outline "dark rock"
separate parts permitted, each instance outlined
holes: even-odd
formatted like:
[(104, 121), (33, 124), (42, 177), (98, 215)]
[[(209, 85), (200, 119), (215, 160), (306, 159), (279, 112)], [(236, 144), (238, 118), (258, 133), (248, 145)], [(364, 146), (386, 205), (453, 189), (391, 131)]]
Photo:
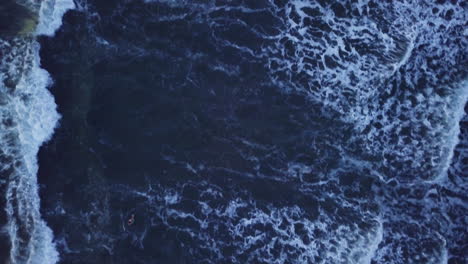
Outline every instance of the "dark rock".
[(22, 33), (26, 33), (32, 30), (35, 25), (37, 20), (35, 15), (27, 8), (23, 6), (18, 4), (13, 0), (2, 0), (0, 3), (0, 36), (13, 36)]

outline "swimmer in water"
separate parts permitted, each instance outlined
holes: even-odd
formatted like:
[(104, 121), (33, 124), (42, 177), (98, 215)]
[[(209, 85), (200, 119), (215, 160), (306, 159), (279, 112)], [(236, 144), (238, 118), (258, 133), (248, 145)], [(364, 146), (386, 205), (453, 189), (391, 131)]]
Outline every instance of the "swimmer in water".
[(134, 214), (131, 214), (131, 216), (128, 220), (128, 225), (132, 225), (134, 223), (135, 219), (135, 218)]

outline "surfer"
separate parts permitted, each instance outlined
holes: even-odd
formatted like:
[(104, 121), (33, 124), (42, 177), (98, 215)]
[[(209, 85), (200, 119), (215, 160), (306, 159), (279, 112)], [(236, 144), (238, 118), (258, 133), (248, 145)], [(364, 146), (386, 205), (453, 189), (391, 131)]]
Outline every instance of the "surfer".
[(128, 220), (128, 222), (127, 222), (129, 226), (133, 224), (135, 220), (135, 218), (134, 214), (131, 214), (131, 216)]

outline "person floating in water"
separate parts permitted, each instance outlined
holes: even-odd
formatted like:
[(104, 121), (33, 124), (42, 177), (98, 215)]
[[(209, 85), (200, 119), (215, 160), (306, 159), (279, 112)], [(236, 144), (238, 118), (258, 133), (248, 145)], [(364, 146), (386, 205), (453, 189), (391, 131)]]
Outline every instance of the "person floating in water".
[(133, 224), (135, 220), (135, 215), (133, 214), (131, 214), (131, 216), (128, 220), (128, 222), (127, 222), (129, 226)]

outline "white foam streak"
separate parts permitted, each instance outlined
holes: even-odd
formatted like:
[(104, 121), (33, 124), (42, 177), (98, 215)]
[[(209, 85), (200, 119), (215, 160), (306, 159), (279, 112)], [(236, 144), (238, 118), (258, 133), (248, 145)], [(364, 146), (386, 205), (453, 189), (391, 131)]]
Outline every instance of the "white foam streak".
[(71, 0), (44, 0), (41, 5), (39, 13), (39, 23), (36, 29), (36, 35), (43, 35), (52, 36), (55, 32), (62, 24), (62, 16), (69, 10), (75, 8), (75, 3)]
[[(4, 230), (9, 234), (11, 242), (10, 264), (52, 264), (58, 262), (59, 256), (54, 244), (52, 231), (41, 218), (40, 211), (40, 200), (38, 191), (37, 174), (38, 169), (37, 154), (41, 145), (51, 137), (60, 117), (56, 110), (56, 106), (53, 97), (47, 88), (51, 83), (51, 79), (48, 73), (40, 67), (39, 43), (27, 35), (26, 39), (18, 38), (7, 55), (12, 58), (13, 62), (6, 65), (10, 74), (15, 77), (17, 83), (13, 90), (1, 87), (6, 101), (0, 112), (0, 116), (4, 116), (12, 119), (13, 125), (1, 132), (1, 138), (2, 150), (13, 158), (12, 164), (2, 164), (12, 169), (9, 175), (7, 190), (5, 194), (6, 202), (7, 223)], [(60, 27), (62, 15), (68, 10), (74, 7), (73, 0), (43, 0), (39, 9), (39, 22), (34, 35), (52, 35)]]
[[(7, 193), (9, 200), (17, 200), (18, 206), (16, 212), (22, 221), (29, 217), (33, 219), (34, 223), (28, 223), (26, 227), (31, 237), (27, 244), (29, 257), (25, 263), (35, 264), (54, 263), (58, 262), (58, 254), (54, 246), (52, 232), (41, 218), (39, 209), (40, 201), (38, 192), (37, 175), (38, 166), (36, 157), (41, 144), (50, 138), (59, 118), (52, 95), (46, 88), (50, 83), (50, 78), (47, 72), (39, 67), (39, 43), (32, 43), (32, 66), (27, 72), (23, 74), (16, 88), (12, 103), (18, 123), (18, 136), (20, 143), (20, 148), (25, 168), (18, 168), (14, 181), (10, 183)], [(12, 263), (17, 263), (25, 257), (20, 254), (20, 238), (16, 237), (17, 223), (13, 217), (13, 207), (10, 202), (7, 206), (10, 210), (10, 234), (13, 246), (11, 257)]]
[(378, 221), (378, 225), (374, 238), (370, 242), (368, 245), (368, 250), (366, 256), (365, 254), (361, 260), (361, 263), (366, 264), (371, 264), (371, 262), (373, 258), (376, 254), (379, 247), (379, 244), (382, 242), (383, 238), (383, 226), (382, 222), (379, 218)]
[[(52, 96), (46, 88), (51, 82), (50, 77), (46, 71), (39, 66), (39, 44), (34, 42), (32, 50), (33, 57), (31, 70), (22, 76), (16, 88), (13, 104), (16, 113), (18, 117), (18, 123), (19, 137), (24, 154), (26, 164), (29, 172), (32, 174), (37, 174), (37, 166), (36, 155), (41, 144), (50, 138), (58, 120), (59, 116), (56, 110), (56, 105)], [(27, 96), (26, 101), (24, 96)]]
[(460, 122), (463, 118), (465, 114), (464, 108), (468, 101), (468, 80), (464, 80), (461, 84), (461, 88), (457, 94), (454, 97), (452, 105), (454, 106), (452, 111), (453, 111), (452, 119), (449, 121), (451, 129), (448, 133), (446, 145), (446, 157), (444, 161), (441, 166), (440, 173), (434, 180), (436, 182), (446, 179), (449, 168), (451, 164), (454, 153), (456, 147), (460, 141), (459, 137), (460, 131)]

